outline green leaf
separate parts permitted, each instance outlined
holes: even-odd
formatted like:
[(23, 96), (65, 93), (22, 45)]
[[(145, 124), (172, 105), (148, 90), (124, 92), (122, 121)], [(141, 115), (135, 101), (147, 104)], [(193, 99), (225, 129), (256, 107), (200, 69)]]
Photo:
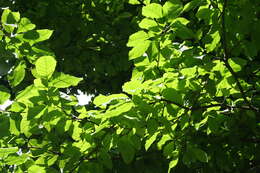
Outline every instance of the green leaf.
[[(139, 27), (144, 29), (148, 29), (156, 27), (158, 27), (158, 23), (157, 25), (156, 21), (152, 20), (154, 19), (145, 18), (139, 23)], [(147, 37), (148, 39), (148, 36)]]
[(153, 134), (150, 138), (146, 140), (145, 147), (146, 152), (154, 142), (156, 140), (157, 136), (159, 133), (160, 132), (157, 132)]
[(99, 107), (101, 106), (105, 106), (107, 105), (114, 100), (121, 100), (121, 99), (125, 100), (129, 99), (127, 95), (123, 94), (113, 94), (108, 96), (100, 95), (95, 98), (93, 103), (97, 106)]
[(137, 0), (129, 0), (128, 3), (134, 5), (140, 4), (141, 3)]
[(125, 102), (127, 103), (122, 104), (111, 110), (108, 110), (106, 113), (95, 116), (97, 118), (101, 118), (106, 119), (118, 116), (129, 111), (130, 111), (133, 106), (133, 103)]
[(142, 81), (138, 80), (132, 80), (130, 81), (125, 83), (122, 88), (123, 88), (123, 91), (129, 94), (137, 94), (142, 91), (143, 87)]
[(2, 158), (8, 156), (10, 154), (12, 154), (18, 152), (18, 147), (11, 147), (9, 148), (0, 148), (0, 158)]
[(52, 30), (44, 29), (40, 30), (34, 30), (28, 31), (22, 34), (17, 34), (16, 38), (29, 43), (31, 45), (35, 44), (36, 43), (44, 41), (49, 39), (53, 32)]
[(78, 122), (73, 122), (72, 135), (71, 134), (72, 138), (76, 141), (79, 141), (81, 138), (81, 134), (83, 129), (80, 127), (80, 123)]
[(208, 116), (205, 117), (205, 118), (198, 123), (195, 124), (195, 129), (198, 130), (199, 130), (199, 128), (206, 124), (208, 120)]
[(163, 135), (162, 137), (157, 144), (158, 149), (161, 150), (163, 145), (168, 141), (169, 141), (173, 138), (168, 134)]
[[(1, 41), (4, 35), (5, 35), (3, 31), (1, 29), (0, 32), (0, 39)], [(1, 74), (1, 73), (0, 72), (0, 74)]]
[(127, 45), (129, 47), (135, 47), (137, 43), (138, 44), (139, 44), (148, 39), (149, 39), (149, 35), (145, 32), (143, 31), (139, 31), (135, 33), (131, 35), (130, 35)]
[(17, 122), (20, 122), (16, 120), (18, 119), (15, 119), (11, 117), (9, 119), (10, 125), (9, 129), (11, 134), (13, 134), (17, 136), (21, 135), (20, 134), (20, 132), (17, 127)]
[(112, 169), (113, 164), (110, 156), (107, 152), (102, 152), (100, 155), (101, 161), (108, 169)]
[(205, 46), (208, 53), (213, 51), (213, 49), (214, 51), (220, 41), (221, 38), (220, 37), (219, 31), (215, 31), (214, 33), (209, 35), (208, 39), (206, 40), (207, 44), (206, 42)]
[(182, 95), (175, 89), (171, 88), (167, 88), (163, 90), (162, 93), (163, 97), (168, 100), (173, 101), (177, 103), (182, 104), (183, 102)]
[(191, 29), (190, 29), (186, 26), (185, 26), (187, 21), (183, 20), (176, 20), (180, 18), (177, 18), (172, 25), (173, 29), (175, 32), (176, 36), (177, 36), (182, 39), (190, 39), (195, 37), (195, 35)]
[(159, 18), (163, 17), (162, 6), (160, 4), (154, 3), (152, 3), (148, 5), (143, 7), (142, 10), (142, 15), (146, 17), (155, 18)]
[(183, 6), (180, 0), (168, 0), (163, 6), (163, 16), (168, 17), (166, 18), (170, 21), (174, 19), (179, 16), (182, 11)]
[(10, 83), (13, 87), (15, 87), (20, 84), (23, 80), (25, 76), (25, 70), (26, 66), (24, 62), (23, 61), (19, 63), (15, 68), (9, 76), (8, 74), (8, 79)]
[(2, 85), (0, 85), (0, 105), (5, 103), (5, 101), (7, 101), (10, 97), (11, 96), (8, 89), (4, 86)]
[(33, 30), (36, 26), (36, 25), (31, 23), (31, 21), (27, 18), (21, 18), (21, 20), (18, 25), (18, 28), (17, 33), (27, 32), (28, 31)]
[(135, 150), (128, 139), (125, 137), (120, 139), (118, 144), (118, 148), (125, 163), (127, 164), (131, 163), (134, 158), (135, 154)]
[(52, 80), (50, 81), (50, 85), (56, 88), (67, 88), (73, 86), (77, 86), (79, 82), (83, 80), (82, 78), (75, 77), (67, 74), (61, 73), (55, 73), (53, 76)]
[(35, 64), (36, 68), (36, 71), (38, 75), (44, 78), (47, 78), (51, 76), (55, 70), (56, 64), (56, 59), (55, 61), (54, 57), (50, 56), (43, 56), (41, 57), (37, 60)]
[(185, 5), (183, 9), (184, 12), (188, 12), (188, 11), (192, 10), (198, 6), (199, 6), (202, 0), (193, 0), (188, 3), (186, 4)]
[(48, 166), (50, 166), (54, 164), (57, 160), (59, 156), (57, 155), (53, 155), (55, 156), (52, 156), (49, 158), (47, 162)]
[(17, 26), (17, 23), (20, 19), (20, 13), (18, 12), (12, 12), (11, 10), (7, 9), (5, 9), (2, 14), (1, 19), (1, 21), (3, 25), (3, 27), (7, 32), (12, 33)]
[(46, 171), (45, 167), (44, 167), (37, 165), (33, 165), (29, 167), (28, 172), (29, 173), (46, 173)]
[(209, 23), (211, 19), (211, 16), (212, 12), (210, 8), (207, 7), (209, 6), (201, 6), (198, 10), (197, 14), (196, 12), (196, 17), (199, 19), (201, 19), (205, 20), (206, 23)]
[(168, 173), (170, 173), (171, 169), (173, 168), (177, 165), (178, 161), (178, 157), (175, 157), (174, 159), (173, 157), (169, 164)]
[(228, 62), (234, 71), (235, 72), (241, 71), (243, 67), (247, 64), (247, 61), (245, 59), (239, 58), (230, 58), (229, 57)]
[(137, 43), (139, 44), (135, 45), (135, 47), (131, 49), (131, 51), (129, 53), (129, 60), (132, 60), (137, 58), (143, 55), (149, 47), (151, 43), (151, 41), (147, 40), (145, 41), (141, 42), (143, 43)]
[(197, 159), (202, 162), (203, 162), (207, 163), (208, 161), (208, 157), (206, 152), (198, 148), (191, 148), (192, 153), (193, 153), (196, 158)]
[(5, 163), (9, 165), (20, 165), (24, 163), (28, 160), (28, 155), (26, 154), (21, 154), (23, 155), (18, 156), (20, 155), (12, 156), (14, 155), (7, 157), (9, 158), (5, 159)]

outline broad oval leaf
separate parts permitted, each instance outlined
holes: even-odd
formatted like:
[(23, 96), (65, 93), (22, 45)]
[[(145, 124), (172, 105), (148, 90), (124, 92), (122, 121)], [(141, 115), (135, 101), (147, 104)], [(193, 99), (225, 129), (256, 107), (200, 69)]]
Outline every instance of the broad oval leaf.
[(146, 40), (142, 42), (137, 44), (136, 46), (135, 44), (135, 48), (134, 46), (129, 53), (129, 60), (132, 60), (139, 57), (143, 55), (149, 47), (151, 43), (151, 41), (147, 40)]
[(154, 3), (152, 3), (148, 5), (143, 7), (142, 10), (142, 15), (146, 17), (155, 18), (159, 18), (163, 17), (163, 15), (162, 6), (160, 4)]
[(41, 57), (37, 60), (35, 64), (36, 68), (36, 71), (39, 76), (45, 78), (47, 78), (51, 76), (55, 70), (56, 64), (56, 59), (55, 61), (54, 57), (50, 56), (43, 56)]
[(52, 80), (50, 82), (51, 85), (56, 88), (66, 88), (72, 86), (77, 86), (80, 81), (82, 81), (82, 78), (75, 77), (67, 74), (61, 73), (55, 73)]

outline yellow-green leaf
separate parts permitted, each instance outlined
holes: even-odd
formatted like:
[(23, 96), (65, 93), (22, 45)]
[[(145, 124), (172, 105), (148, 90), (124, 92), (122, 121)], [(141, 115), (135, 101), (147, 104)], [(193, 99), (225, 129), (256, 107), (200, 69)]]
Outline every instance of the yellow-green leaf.
[(36, 68), (36, 70), (37, 74), (43, 78), (47, 78), (51, 76), (55, 70), (56, 64), (56, 59), (55, 61), (54, 57), (50, 56), (43, 56), (41, 57), (37, 60), (35, 64)]

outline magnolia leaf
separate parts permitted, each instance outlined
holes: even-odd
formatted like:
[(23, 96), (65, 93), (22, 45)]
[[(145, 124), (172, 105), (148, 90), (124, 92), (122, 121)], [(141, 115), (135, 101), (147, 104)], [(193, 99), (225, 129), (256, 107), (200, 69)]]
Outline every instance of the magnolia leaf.
[(172, 137), (168, 134), (163, 135), (162, 137), (157, 144), (158, 149), (161, 150), (163, 145), (168, 141), (172, 139)]
[(19, 148), (18, 150), (18, 147), (11, 147), (9, 148), (0, 148), (0, 159), (1, 159), (9, 155), (10, 154), (12, 154), (18, 152)]
[(221, 38), (220, 37), (219, 31), (217, 31), (212, 34), (210, 34), (210, 38), (208, 38), (207, 42), (210, 42), (205, 44), (205, 45), (207, 52), (212, 52), (214, 49), (215, 51), (215, 49), (220, 41)]
[(56, 59), (55, 61), (54, 57), (50, 56), (43, 56), (41, 57), (37, 60), (35, 64), (36, 68), (36, 71), (38, 75), (44, 78), (47, 78), (51, 76), (55, 70), (56, 64)]
[(163, 17), (162, 6), (160, 4), (154, 3), (152, 3), (148, 5), (143, 7), (142, 10), (142, 15), (146, 17), (155, 18), (159, 18)]
[(100, 157), (101, 161), (108, 169), (112, 169), (113, 164), (110, 156), (107, 152), (101, 152)]
[(18, 28), (17, 33), (27, 32), (28, 31), (33, 30), (36, 26), (36, 25), (31, 23), (31, 21), (27, 18), (21, 18), (21, 20), (18, 25)]
[(182, 11), (183, 7), (182, 4), (180, 0), (170, 0), (166, 2), (163, 6), (163, 16), (166, 16), (168, 20), (170, 20), (174, 19), (179, 16), (179, 15)]
[(52, 156), (50, 159), (49, 158), (47, 162), (48, 166), (50, 166), (54, 164), (58, 158), (58, 155), (56, 155)]
[(199, 130), (199, 128), (206, 124), (208, 120), (208, 116), (205, 117), (205, 118), (198, 123), (195, 124), (195, 129), (198, 130)]
[(245, 59), (239, 58), (230, 58), (229, 60), (228, 58), (228, 63), (229, 63), (231, 67), (234, 71), (235, 72), (241, 71), (243, 67), (247, 64), (247, 61)]
[(122, 104), (111, 110), (108, 110), (106, 113), (95, 116), (97, 118), (101, 118), (106, 119), (118, 116), (129, 111), (130, 111), (133, 106), (133, 103), (125, 102), (127, 103)]
[(55, 73), (52, 80), (50, 81), (50, 85), (51, 85), (56, 88), (67, 88), (71, 86), (77, 86), (79, 82), (83, 80), (82, 78), (75, 77), (67, 74), (61, 73)]
[(81, 134), (83, 129), (80, 127), (79, 128), (80, 124), (79, 122), (73, 122), (72, 136), (71, 134), (72, 138), (76, 141), (79, 141), (81, 138)]
[(17, 26), (17, 23), (20, 19), (20, 13), (18, 12), (12, 12), (11, 10), (7, 9), (5, 9), (2, 14), (1, 18), (1, 22), (3, 25), (3, 27), (7, 32), (12, 33)]
[(149, 39), (149, 37), (147, 33), (143, 31), (139, 31), (135, 33), (131, 35), (130, 35), (127, 45), (129, 47), (134, 47), (138, 44), (139, 44), (148, 39)]
[(9, 76), (8, 74), (8, 80), (9, 80), (11, 85), (14, 87), (20, 84), (23, 80), (25, 76), (25, 70), (26, 66), (24, 62), (20, 62), (15, 68)]
[(184, 12), (188, 12), (188, 11), (192, 10), (198, 6), (199, 6), (202, 0), (193, 0), (188, 3), (186, 4), (185, 5), (183, 9)]
[(178, 161), (178, 157), (176, 157), (172, 159), (169, 164), (168, 173), (170, 173), (171, 169), (175, 167), (177, 165)]
[(138, 45), (134, 45), (136, 46), (130, 50), (132, 51), (129, 52), (129, 60), (132, 60), (137, 58), (143, 55), (149, 47), (151, 43), (151, 41), (147, 40), (146, 40), (142, 42), (137, 44)]
[(113, 94), (108, 96), (100, 95), (95, 98), (93, 103), (97, 106), (105, 106), (114, 100), (123, 99), (125, 100), (128, 99), (128, 96), (124, 94)]
[(10, 126), (9, 129), (11, 134), (18, 136), (20, 135), (20, 132), (17, 126), (17, 122), (16, 124), (17, 120), (12, 118), (11, 116), (9, 119)]
[(196, 16), (198, 19), (202, 19), (206, 21), (206, 22), (210, 22), (211, 18), (211, 16), (212, 12), (210, 8), (207, 7), (209, 6), (200, 6), (200, 9), (199, 7), (197, 14), (196, 12)]
[(157, 21), (152, 20), (154, 19), (145, 18), (139, 23), (139, 27), (145, 29), (154, 28), (152, 27), (156, 27), (159, 25), (155, 22)]
[(142, 90), (144, 86), (143, 87), (142, 81), (138, 80), (132, 80), (130, 81), (125, 83), (122, 88), (123, 88), (123, 91), (129, 94), (138, 94)]
[(128, 3), (134, 5), (140, 4), (140, 1), (136, 0), (129, 0)]
[(24, 133), (26, 137), (29, 137), (33, 134), (30, 132), (31, 126), (30, 125), (30, 121), (28, 121), (26, 117), (23, 117), (23, 118), (20, 123), (21, 134), (22, 133)]
[(0, 105), (5, 103), (5, 101), (7, 101), (10, 97), (11, 96), (8, 89), (2, 85), (0, 85)]
[(150, 138), (146, 140), (145, 147), (146, 152), (154, 142), (155, 141), (157, 136), (159, 133), (160, 132), (157, 132), (153, 134)]
[(20, 165), (24, 163), (28, 160), (28, 155), (26, 154), (21, 154), (23, 155), (18, 156), (20, 155), (12, 156), (14, 155), (7, 157), (9, 158), (5, 159), (6, 164), (11, 165)]
[(46, 171), (45, 167), (44, 167), (37, 165), (33, 165), (29, 167), (28, 172), (29, 173), (46, 173)]
[(191, 148), (192, 153), (193, 153), (196, 158), (197, 159), (202, 162), (208, 162), (208, 157), (206, 152), (198, 148)]
[(30, 45), (32, 45), (36, 43), (44, 41), (49, 39), (53, 32), (52, 30), (44, 29), (40, 30), (31, 30), (21, 34), (17, 34), (16, 38), (26, 42), (29, 42)]
[(134, 158), (135, 154), (135, 150), (131, 144), (129, 140), (130, 139), (124, 138), (123, 138), (119, 141), (118, 146), (118, 148), (125, 163), (127, 164), (131, 163)]

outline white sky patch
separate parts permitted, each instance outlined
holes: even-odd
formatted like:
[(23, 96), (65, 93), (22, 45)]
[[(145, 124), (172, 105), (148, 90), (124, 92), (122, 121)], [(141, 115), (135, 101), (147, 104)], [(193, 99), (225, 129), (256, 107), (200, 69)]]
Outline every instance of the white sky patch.
[(8, 107), (13, 103), (13, 101), (7, 100), (4, 104), (0, 105), (0, 110), (4, 110)]
[(76, 91), (78, 91), (78, 95), (76, 95), (77, 98), (79, 103), (77, 104), (82, 106), (83, 105), (87, 105), (91, 100), (93, 96), (94, 98), (94, 95), (83, 93), (82, 91), (78, 90)]

